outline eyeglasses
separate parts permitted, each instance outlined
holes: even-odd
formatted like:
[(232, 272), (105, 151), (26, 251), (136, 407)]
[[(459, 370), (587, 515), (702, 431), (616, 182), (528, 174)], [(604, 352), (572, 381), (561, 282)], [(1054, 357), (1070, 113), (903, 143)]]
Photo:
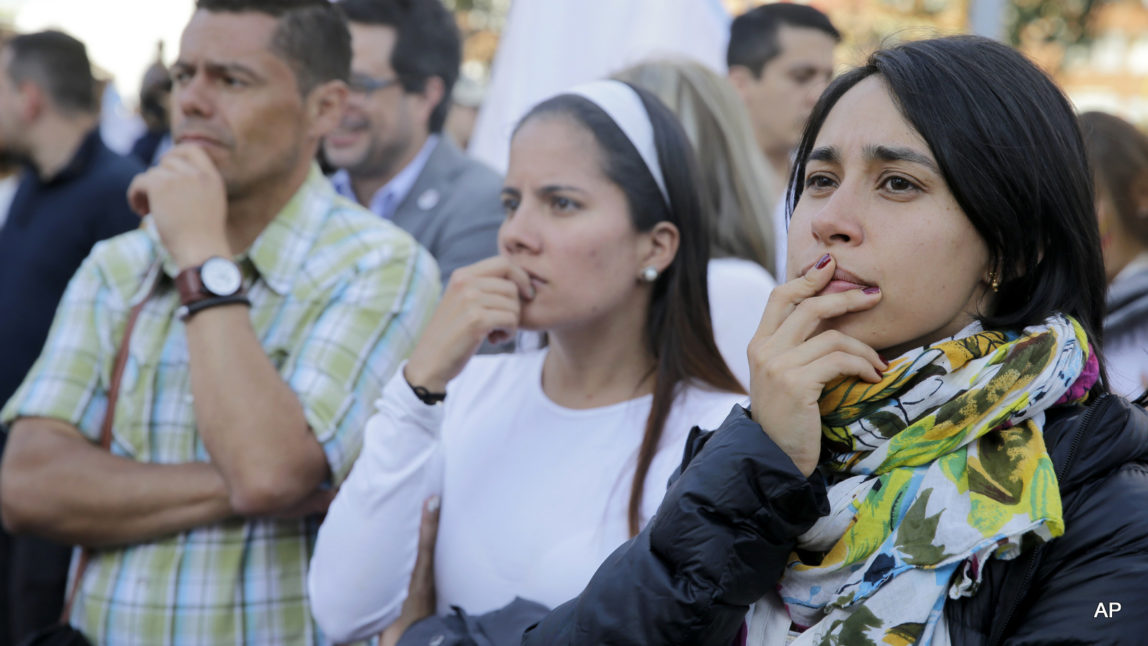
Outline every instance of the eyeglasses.
[(348, 88), (353, 92), (364, 96), (368, 96), (378, 91), (399, 83), (399, 78), (381, 79), (377, 79), (364, 75), (360, 75), (356, 74), (351, 76), (348, 82)]

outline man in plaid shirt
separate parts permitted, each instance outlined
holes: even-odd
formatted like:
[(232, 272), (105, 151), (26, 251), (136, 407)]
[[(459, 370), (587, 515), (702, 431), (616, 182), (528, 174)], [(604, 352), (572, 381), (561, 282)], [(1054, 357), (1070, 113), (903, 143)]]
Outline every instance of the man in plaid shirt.
[[(320, 515), (354, 462), (374, 398), (418, 337), (439, 295), (438, 271), (432, 258), (406, 234), (336, 194), (313, 162), (321, 138), (338, 124), (346, 97), (350, 55), (349, 36), (340, 12), (325, 0), (199, 0), (173, 67), (173, 147), (158, 166), (137, 177), (128, 193), (134, 209), (148, 215), (143, 228), (98, 245), (73, 278), (60, 305), (42, 355), (0, 416), (12, 428), (0, 473), (0, 501), (6, 526), (92, 548), (92, 560), (81, 581), (70, 621), (98, 644), (326, 644), (310, 616), (304, 581)], [(99, 437), (116, 356), (132, 306), (145, 303), (133, 332), (115, 411), (110, 454), (99, 447)]]

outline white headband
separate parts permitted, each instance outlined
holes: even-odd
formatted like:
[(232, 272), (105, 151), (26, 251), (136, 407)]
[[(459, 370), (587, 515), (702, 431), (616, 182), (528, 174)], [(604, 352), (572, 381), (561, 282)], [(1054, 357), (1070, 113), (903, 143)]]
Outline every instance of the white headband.
[(668, 208), (670, 201), (659, 162), (653, 134), (653, 125), (639, 95), (627, 84), (614, 80), (600, 80), (577, 86), (566, 93), (582, 96), (591, 101), (605, 112), (619, 127), (635, 147), (652, 175)]

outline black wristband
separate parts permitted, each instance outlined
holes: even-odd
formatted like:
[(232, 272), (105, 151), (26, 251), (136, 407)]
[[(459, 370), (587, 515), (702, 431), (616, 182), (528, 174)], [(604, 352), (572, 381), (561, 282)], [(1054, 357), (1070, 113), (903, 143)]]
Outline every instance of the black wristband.
[(428, 389), (422, 386), (417, 386), (413, 385), (408, 381), (408, 385), (412, 390), (417, 398), (425, 404), (430, 405), (434, 405), (445, 400), (446, 396), (446, 392), (437, 393), (429, 391)]
[(216, 297), (200, 300), (181, 307), (177, 311), (182, 321), (186, 321), (193, 315), (199, 311), (213, 307), (226, 305), (239, 304), (245, 305), (250, 307), (251, 303), (246, 294), (241, 292), (233, 295)]

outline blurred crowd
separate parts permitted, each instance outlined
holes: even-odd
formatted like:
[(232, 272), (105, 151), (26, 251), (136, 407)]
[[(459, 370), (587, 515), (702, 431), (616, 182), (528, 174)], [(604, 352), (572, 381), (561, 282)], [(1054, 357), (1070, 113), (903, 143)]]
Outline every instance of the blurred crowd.
[[(653, 57), (539, 102), (515, 125), (505, 174), (466, 154), (484, 89), (459, 74), (463, 48), (453, 14), (437, 0), (200, 0), (170, 62), (161, 47), (142, 80), (137, 110), (146, 127), (128, 151), (115, 152), (100, 135), (101, 94), (83, 43), (58, 30), (12, 35), (0, 45), (0, 415), (4, 441), (0, 475), (0, 643), (180, 644), (862, 643), (880, 630), (907, 643), (961, 643), (987, 610), (943, 601), (1013, 589), (980, 571), (980, 564), (1040, 552), (1055, 571), (1075, 572), (1059, 544), (1074, 495), (1053, 436), (1088, 410), (1119, 435), (1119, 462), (1086, 465), (1089, 483), (1139, 468), (1128, 525), (1110, 530), (1130, 539), (1106, 571), (1143, 576), (1148, 425), (1134, 402), (1148, 390), (1148, 134), (1111, 113), (1074, 114), (1049, 80), (1005, 46), (974, 38), (911, 43), (836, 79), (833, 18), (806, 4), (767, 3), (732, 20), (725, 71), (682, 57)], [(1120, 636), (1139, 634), (1131, 597), (1081, 598), (1091, 621), (1099, 602)], [(882, 488), (917, 504), (891, 507), (879, 540), (858, 538)], [(807, 532), (843, 509), (855, 524), (807, 545)], [(1041, 599), (1026, 598), (998, 630), (1025, 632)], [(906, 468), (940, 464), (963, 479), (947, 488)], [(865, 581), (813, 579), (840, 557)], [(957, 444), (977, 447), (958, 469), (946, 461)], [(739, 567), (762, 588), (736, 595)], [(968, 518), (943, 517), (925, 489)], [(888, 458), (920, 423), (908, 457)], [(987, 69), (1019, 94), (989, 91)], [(818, 599), (830, 584), (860, 600)], [(968, 526), (980, 541), (956, 547)]]

